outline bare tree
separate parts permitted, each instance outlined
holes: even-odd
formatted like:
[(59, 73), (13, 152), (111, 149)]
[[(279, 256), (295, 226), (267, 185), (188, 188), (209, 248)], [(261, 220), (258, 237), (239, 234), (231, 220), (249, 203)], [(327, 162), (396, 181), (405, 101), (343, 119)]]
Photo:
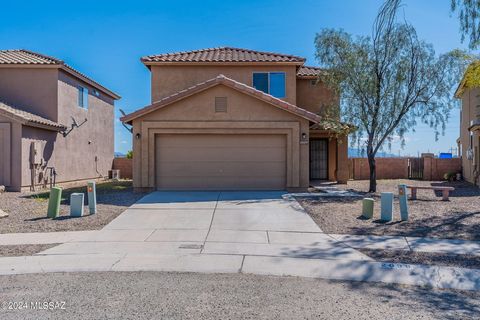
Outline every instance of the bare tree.
[(398, 19), (398, 12), (401, 4), (401, 0), (387, 0), (381, 7), (373, 25), (371, 37), (353, 37), (341, 30), (326, 29), (317, 34), (315, 41), (316, 45), (316, 55), (321, 65), (329, 71), (320, 75), (320, 80), (327, 84), (341, 96), (340, 109), (342, 120), (355, 125), (358, 130), (351, 135), (357, 143), (364, 142), (370, 170), (370, 192), (376, 192), (376, 155), (385, 143), (391, 144), (393, 138), (398, 136), (404, 145), (404, 134), (415, 127), (418, 121), (429, 124), (438, 136), (440, 129), (444, 130), (450, 111), (455, 104), (452, 91), (459, 78), (463, 66), (462, 59), (463, 53), (456, 51), (437, 56), (432, 46), (418, 38), (414, 27), (405, 21)]

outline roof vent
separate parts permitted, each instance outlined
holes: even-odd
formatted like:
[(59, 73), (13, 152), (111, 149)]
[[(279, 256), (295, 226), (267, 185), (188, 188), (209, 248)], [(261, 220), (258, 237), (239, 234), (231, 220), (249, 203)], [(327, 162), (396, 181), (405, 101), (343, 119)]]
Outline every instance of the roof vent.
[(220, 112), (227, 112), (227, 97), (215, 97), (215, 112), (219, 113)]

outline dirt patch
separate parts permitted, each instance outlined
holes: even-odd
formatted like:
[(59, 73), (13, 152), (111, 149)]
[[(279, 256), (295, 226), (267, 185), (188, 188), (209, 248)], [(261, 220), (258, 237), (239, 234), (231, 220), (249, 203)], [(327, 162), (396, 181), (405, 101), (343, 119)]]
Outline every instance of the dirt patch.
[[(362, 219), (361, 214), (361, 198), (350, 197), (327, 197), (318, 199), (298, 198), (300, 203), (324, 232), (336, 234), (373, 235), (396, 235), (418, 237), (429, 237), (451, 239), (480, 240), (480, 189), (470, 184), (462, 182), (438, 182), (403, 180), (379, 180), (376, 194), (368, 193), (368, 181), (349, 181), (347, 185), (337, 185), (339, 188), (359, 193), (363, 196), (375, 198), (374, 218), (370, 220)], [(398, 195), (397, 185), (401, 184), (426, 186), (437, 185), (452, 186), (456, 188), (450, 195), (450, 201), (441, 201), (441, 193), (430, 190), (418, 190), (417, 195), (418, 200), (408, 200), (410, 213), (408, 222), (401, 221), (399, 215), (399, 207), (397, 197), (394, 202), (394, 218), (392, 222), (385, 223), (379, 220), (380, 214), (380, 192), (393, 192)]]
[(53, 247), (60, 244), (29, 244), (27, 245), (0, 245), (0, 256), (4, 257), (23, 256), (29, 256), (35, 254)]
[(84, 211), (87, 215), (82, 217), (75, 218), (70, 216), (69, 199), (71, 193), (78, 192), (82, 192), (86, 193), (86, 187), (80, 187), (64, 189), (62, 193), (62, 199), (59, 218), (54, 219), (46, 218), (48, 203), (48, 192), (33, 193), (25, 192), (6, 192), (0, 194), (0, 208), (9, 214), (8, 217), (0, 219), (0, 233), (18, 233), (41, 232), (73, 231), (90, 230), (99, 230), (119, 215), (127, 208), (145, 195), (144, 193), (133, 193), (131, 181), (118, 181), (112, 182), (101, 183), (97, 185), (97, 214), (88, 215), (88, 211), (87, 200), (85, 194), (85, 204)]
[(410, 264), (419, 264), (430, 265), (445, 266), (466, 268), (479, 269), (480, 267), (480, 257), (472, 255), (461, 255), (425, 252), (419, 252), (400, 250), (387, 250), (365, 249), (356, 249), (377, 261)]

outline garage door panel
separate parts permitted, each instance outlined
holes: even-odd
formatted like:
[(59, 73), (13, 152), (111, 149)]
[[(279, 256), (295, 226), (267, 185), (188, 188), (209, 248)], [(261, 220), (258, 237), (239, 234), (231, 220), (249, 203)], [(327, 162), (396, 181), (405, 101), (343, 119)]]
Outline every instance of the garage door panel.
[(160, 181), (157, 186), (159, 189), (168, 190), (238, 190), (274, 190), (279, 188), (278, 185), (283, 185), (285, 181), (282, 177), (274, 177), (267, 179), (258, 179), (255, 186), (252, 185), (252, 181), (250, 177), (238, 177), (234, 179), (227, 179), (220, 177), (210, 177), (194, 181), (189, 177), (176, 177), (175, 180)]
[[(161, 141), (162, 147), (168, 148), (169, 147), (178, 148), (189, 147), (187, 148), (198, 147), (212, 147), (216, 148), (229, 147), (233, 145), (237, 147), (245, 147), (252, 148), (257, 147), (261, 148), (266, 146), (273, 147), (285, 147), (285, 139), (283, 135), (269, 135), (247, 134), (222, 134), (224, 135), (216, 134), (200, 134), (196, 135), (192, 134), (182, 134), (172, 135), (159, 135), (156, 139)], [(266, 140), (268, 140), (268, 144), (264, 144)]]
[(189, 135), (181, 134), (175, 135), (170, 134), (156, 136), (156, 157), (155, 164), (157, 189), (184, 190), (204, 189), (208, 190), (263, 189), (285, 189), (286, 183), (286, 135), (221, 134), (203, 134)]
[[(218, 150), (218, 148), (204, 148), (194, 147), (192, 148), (162, 148), (162, 152), (158, 152), (158, 157), (157, 162), (175, 162), (182, 161), (179, 159), (195, 159), (194, 162), (207, 162), (238, 161), (238, 162), (245, 161), (251, 161), (253, 151), (256, 155), (254, 160), (259, 161), (276, 161), (283, 158), (286, 152), (286, 148), (278, 147), (250, 148), (226, 148), (222, 151)], [(215, 154), (215, 158), (212, 160), (212, 154)]]
[[(158, 168), (159, 174), (163, 177), (189, 177), (187, 176), (201, 177), (206, 176), (205, 173), (208, 172), (208, 176), (215, 176), (229, 178), (239, 177), (239, 171), (242, 177), (273, 177), (278, 176), (278, 172), (283, 172), (286, 168), (285, 162), (254, 162), (251, 161), (247, 162), (175, 162), (162, 163), (162, 166)], [(196, 168), (196, 170), (191, 170), (192, 166)]]

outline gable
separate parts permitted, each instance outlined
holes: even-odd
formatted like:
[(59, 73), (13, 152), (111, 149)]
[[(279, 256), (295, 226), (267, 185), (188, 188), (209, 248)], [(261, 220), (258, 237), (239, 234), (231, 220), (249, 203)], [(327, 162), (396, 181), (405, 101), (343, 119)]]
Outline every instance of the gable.
[[(171, 121), (293, 121), (306, 120), (299, 116), (257, 98), (241, 92), (223, 84), (219, 84), (175, 102), (139, 117), (138, 120)], [(215, 97), (226, 97), (227, 103), (226, 112), (215, 112)]]

